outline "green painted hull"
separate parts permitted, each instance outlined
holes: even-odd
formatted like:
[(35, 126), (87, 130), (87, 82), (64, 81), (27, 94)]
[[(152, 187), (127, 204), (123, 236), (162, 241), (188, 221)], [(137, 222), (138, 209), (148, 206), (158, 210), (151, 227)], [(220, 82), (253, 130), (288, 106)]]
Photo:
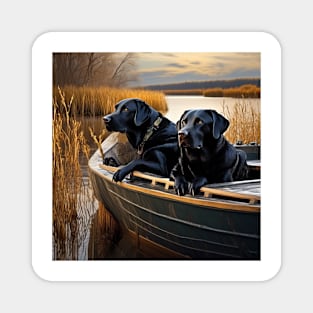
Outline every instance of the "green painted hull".
[[(171, 189), (167, 190), (162, 186), (148, 184), (139, 179), (117, 183), (112, 181), (112, 172), (100, 167), (101, 159), (98, 152), (89, 161), (90, 176), (96, 197), (117, 220), (124, 231), (124, 235), (132, 233), (148, 242), (155, 244), (158, 248), (173, 252), (179, 258), (189, 258), (197, 260), (260, 260), (260, 202), (252, 204), (232, 199), (223, 199), (223, 197), (210, 198), (185, 196), (180, 198)], [(153, 258), (159, 259), (154, 254)]]

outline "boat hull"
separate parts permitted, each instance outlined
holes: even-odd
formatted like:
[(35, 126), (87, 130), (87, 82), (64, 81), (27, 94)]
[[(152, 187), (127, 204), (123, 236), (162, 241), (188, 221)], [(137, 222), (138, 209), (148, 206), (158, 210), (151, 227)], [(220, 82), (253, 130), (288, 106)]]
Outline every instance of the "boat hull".
[[(126, 182), (116, 183), (112, 181), (112, 173), (98, 166), (96, 159), (91, 159), (89, 166), (91, 180), (96, 197), (115, 218), (119, 222), (124, 234), (136, 234), (138, 240), (143, 237), (145, 242), (150, 242), (161, 248), (172, 252), (177, 257), (182, 259), (186, 258), (198, 260), (260, 260), (260, 213), (259, 206), (218, 199), (200, 199), (189, 196), (180, 197), (169, 190), (164, 190), (163, 186), (151, 186), (137, 182)], [(164, 258), (163, 254), (153, 255), (153, 259)], [(147, 254), (145, 258), (151, 258)]]

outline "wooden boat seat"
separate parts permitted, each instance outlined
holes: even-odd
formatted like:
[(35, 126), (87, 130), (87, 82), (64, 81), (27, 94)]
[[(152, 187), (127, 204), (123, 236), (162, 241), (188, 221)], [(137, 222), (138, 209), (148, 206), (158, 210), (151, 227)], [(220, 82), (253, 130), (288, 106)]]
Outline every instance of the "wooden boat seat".
[[(223, 197), (231, 199), (246, 201), (250, 204), (260, 203), (260, 179), (255, 179), (251, 180), (239, 181), (224, 183), (214, 184), (210, 184), (203, 187), (200, 190), (205, 198), (211, 198), (215, 196)], [(168, 190), (174, 186), (174, 182), (167, 178), (161, 177), (160, 176), (148, 173), (143, 173), (138, 171), (134, 171), (131, 176), (145, 180), (151, 183), (149, 185), (155, 186), (159, 184), (163, 185), (164, 189)], [(114, 167), (101, 164), (99, 166), (105, 170), (113, 173), (118, 170), (118, 167)]]

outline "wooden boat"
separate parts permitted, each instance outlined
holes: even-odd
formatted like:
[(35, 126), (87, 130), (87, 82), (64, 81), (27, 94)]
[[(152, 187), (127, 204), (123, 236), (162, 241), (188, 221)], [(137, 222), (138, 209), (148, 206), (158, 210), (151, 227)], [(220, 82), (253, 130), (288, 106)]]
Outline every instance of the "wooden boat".
[[(96, 151), (89, 161), (89, 172), (95, 196), (115, 218), (121, 227), (122, 235), (134, 239), (138, 245), (138, 249), (144, 250), (146, 246), (150, 252), (143, 257), (149, 259), (174, 259), (217, 260), (260, 260), (260, 178), (260, 167), (259, 146), (241, 146), (240, 148), (246, 150), (253, 178), (245, 181), (206, 185), (201, 190), (201, 195), (195, 197), (190, 195), (180, 196), (176, 195), (173, 189), (173, 182), (168, 179), (147, 173), (134, 172), (130, 181), (126, 179), (118, 183), (112, 181), (112, 177), (117, 167), (102, 165), (102, 154), (114, 153), (116, 157), (116, 147), (121, 145), (117, 140), (116, 135), (112, 135), (102, 143), (102, 148)], [(130, 152), (121, 155), (132, 157)]]

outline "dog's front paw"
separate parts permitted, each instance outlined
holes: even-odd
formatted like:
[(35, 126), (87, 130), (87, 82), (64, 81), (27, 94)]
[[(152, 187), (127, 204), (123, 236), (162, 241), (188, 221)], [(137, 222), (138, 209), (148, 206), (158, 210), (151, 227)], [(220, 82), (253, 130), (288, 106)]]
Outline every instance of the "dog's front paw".
[(175, 178), (174, 188), (177, 195), (182, 196), (186, 194), (188, 190), (188, 183), (184, 177), (183, 176), (179, 176)]
[(193, 181), (193, 182), (189, 184), (188, 189), (189, 189), (189, 193), (193, 196), (194, 196), (200, 193), (200, 190), (203, 185), (207, 184), (207, 178), (203, 177), (196, 177)]
[(123, 171), (123, 169), (116, 171), (113, 176), (112, 180), (115, 182), (120, 182), (125, 178), (128, 173), (128, 172)]

